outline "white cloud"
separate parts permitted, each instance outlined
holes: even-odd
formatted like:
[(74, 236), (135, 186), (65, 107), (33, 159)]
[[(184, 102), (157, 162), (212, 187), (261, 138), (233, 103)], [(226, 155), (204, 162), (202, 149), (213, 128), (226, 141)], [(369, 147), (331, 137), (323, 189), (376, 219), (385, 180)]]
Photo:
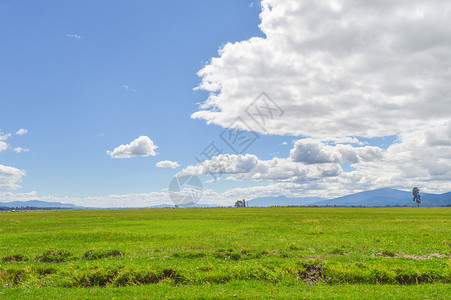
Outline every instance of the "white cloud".
[[(261, 160), (256, 156), (251, 154), (241, 155), (222, 154), (196, 165), (189, 166), (180, 172), (181, 175), (192, 174), (220, 174), (228, 179), (244, 181), (283, 183), (289, 183), (296, 184), (304, 196), (319, 196), (326, 197), (343, 195), (364, 190), (384, 187), (407, 188), (419, 185), (424, 192), (443, 193), (451, 190), (451, 144), (450, 125), (447, 123), (427, 130), (400, 134), (398, 140), (385, 150), (377, 147), (345, 144), (332, 144), (309, 138), (296, 141), (288, 158), (280, 158), (276, 157), (270, 160)], [(345, 162), (350, 163), (351, 170), (345, 172), (340, 165)]]
[(9, 148), (8, 144), (2, 141), (0, 141), (0, 152), (1, 152)]
[[(243, 172), (234, 173), (244, 163), (239, 160), (223, 157), (207, 161), (206, 168), (222, 172), (232, 179), (263, 180), (297, 183), (308, 193), (322, 190), (328, 193), (344, 194), (360, 190), (386, 186), (399, 187), (422, 186), (424, 191), (442, 192), (451, 190), (451, 126), (448, 121), (451, 114), (451, 60), (451, 32), (445, 29), (451, 26), (451, 2), (436, 0), (426, 2), (418, 0), (406, 1), (399, 0), (378, 2), (357, 0), (313, 1), (291, 0), (263, 0), (260, 28), (266, 37), (255, 37), (245, 41), (226, 44), (198, 74), (202, 79), (198, 89), (210, 92), (209, 97), (191, 117), (226, 127), (239, 115), (255, 130), (271, 134), (304, 136), (309, 138), (297, 141), (288, 158), (275, 158), (266, 162), (254, 157), (247, 175)], [(263, 90), (284, 112), (282, 117), (266, 118), (263, 128), (256, 125), (255, 120), (246, 114), (246, 109)], [(397, 135), (399, 139), (385, 150), (366, 145), (356, 137), (370, 138)], [(327, 176), (312, 178), (311, 174), (319, 174), (323, 165), (331, 166)], [(204, 166), (197, 165), (184, 169), (205, 173)], [(339, 165), (345, 162), (351, 163), (351, 171), (345, 173)], [(305, 173), (308, 181), (300, 180)], [(339, 168), (333, 173), (332, 166)]]
[[(422, 1), (418, 0), (370, 1), (352, 0), (342, 1), (263, 0), (260, 29), (265, 34), (264, 38), (256, 37), (237, 43), (228, 43), (219, 51), (219, 57), (213, 58), (198, 74), (203, 78), (199, 88), (212, 93), (193, 116), (226, 127), (239, 115), (251, 125), (254, 121), (244, 113), (245, 109), (263, 90), (285, 111), (284, 117), (267, 120), (266, 133), (303, 135), (323, 139), (352, 136), (371, 137), (393, 135), (409, 131), (413, 128), (420, 130), (442, 123), (451, 116), (451, 59), (451, 33), (448, 29), (451, 25), (451, 2), (440, 0)], [(255, 130), (265, 131), (254, 125)]]
[[(186, 168), (178, 175), (191, 174), (206, 174), (212, 172), (233, 180), (251, 181), (261, 185), (233, 189), (220, 193), (208, 189), (204, 190), (200, 203), (212, 203), (222, 205), (231, 205), (238, 199), (252, 199), (258, 197), (284, 195), (290, 197), (318, 197), (331, 198), (370, 189), (385, 187), (408, 188), (419, 186), (422, 192), (442, 193), (451, 190), (451, 162), (450, 123), (445, 123), (427, 130), (401, 134), (398, 140), (386, 150), (377, 149), (373, 152), (373, 147), (343, 144), (332, 145), (326, 142), (310, 139), (303, 139), (295, 142), (289, 157), (263, 160), (254, 155), (238, 155), (222, 154), (200, 164)], [(165, 191), (151, 193), (86, 197), (84, 198), (41, 196), (31, 193), (24, 194), (0, 193), (1, 198), (9, 201), (18, 200), (31, 200), (56, 201), (86, 206), (107, 207), (144, 207), (163, 203), (173, 205)], [(18, 188), (17, 184), (25, 173), (15, 168), (0, 166), (0, 187), (4, 189)], [(311, 160), (293, 161), (297, 156), (293, 154), (306, 148), (319, 154), (312, 157), (324, 156), (334, 162), (326, 162), (319, 164), (310, 164)], [(345, 160), (349, 161), (354, 171), (344, 172), (339, 164)], [(1, 167), (9, 169), (2, 172)], [(373, 160), (375, 156), (379, 159)]]
[(294, 198), (309, 197), (333, 197), (333, 194), (324, 193), (324, 190), (309, 189), (308, 191), (304, 189), (308, 185), (313, 186), (312, 183), (306, 183), (302, 184), (289, 182), (283, 182), (281, 183), (269, 184), (265, 185), (240, 188), (235, 188), (227, 191), (221, 194), (222, 199), (226, 199), (224, 202), (232, 201), (234, 199), (245, 199), (250, 200), (259, 197), (267, 197), (284, 195), (285, 196)]
[(26, 129), (19, 129), (16, 133), (16, 135), (22, 135), (20, 136), (27, 134), (28, 132), (28, 130)]
[(9, 147), (9, 146), (5, 141), (12, 135), (10, 134), (5, 134), (0, 131), (0, 152), (1, 152), (8, 149)]
[[(6, 142), (7, 139), (11, 137), (11, 133), (5, 134), (0, 131), (0, 152), (1, 152), (10, 148), (11, 148), (9, 144), (7, 143)], [(18, 153), (24, 152), (28, 152), (30, 150), (25, 148), (20, 147), (16, 147), (11, 149)], [(28, 130), (26, 129), (21, 129), (16, 132), (16, 135), (24, 135), (28, 133)]]
[(18, 184), (22, 181), (22, 177), (26, 175), (25, 171), (17, 169), (17, 168), (6, 166), (0, 164), (0, 190), (12, 190), (16, 189), (20, 187)]
[(293, 161), (309, 164), (336, 163), (348, 162), (355, 163), (362, 161), (374, 161), (382, 159), (384, 151), (380, 148), (371, 146), (359, 147), (354, 147), (350, 145), (342, 144), (334, 145), (334, 146), (326, 144), (318, 140), (310, 139), (303, 139), (299, 140), (295, 143), (294, 147), (290, 152), (290, 156)]
[(12, 134), (5, 134), (0, 131), (0, 141), (4, 141), (8, 139), (11, 135)]
[(316, 180), (323, 177), (335, 176), (341, 172), (340, 166), (336, 164), (308, 165), (295, 162), (287, 158), (274, 158), (270, 160), (261, 160), (256, 156), (251, 154), (241, 155), (221, 154), (203, 162), (193, 166), (189, 166), (180, 172), (179, 176), (191, 174), (202, 174), (206, 175), (215, 174), (227, 175), (228, 179), (244, 181), (246, 180), (257, 181), (302, 182), (310, 180)]
[(130, 143), (125, 145), (121, 145), (117, 147), (112, 151), (107, 151), (107, 154), (113, 158), (121, 158), (140, 157), (155, 156), (156, 154), (155, 150), (158, 148), (149, 137), (145, 136), (141, 136), (136, 139)]
[(93, 207), (147, 207), (155, 205), (164, 204), (173, 205), (166, 192), (157, 192), (138, 194), (109, 195), (105, 196), (78, 197), (58, 196), (40, 196), (35, 191), (27, 193), (18, 193), (6, 192), (0, 193), (0, 198), (2, 202), (40, 200), (40, 201), (57, 202), (72, 204), (80, 206)]
[(168, 160), (163, 160), (165, 161), (161, 161), (157, 163), (156, 162), (156, 167), (163, 168), (176, 168), (180, 166), (177, 162), (170, 161)]
[(451, 146), (451, 121), (448, 121), (450, 122), (441, 125), (430, 128), (424, 132), (424, 143), (429, 146), (433, 147), (440, 146)]
[(80, 35), (76, 34), (67, 34), (66, 36), (70, 38), (77, 39), (81, 39), (82, 37)]
[(243, 155), (220, 154), (220, 155), (214, 157), (210, 160), (207, 160), (194, 166), (190, 166), (181, 171), (181, 175), (194, 174), (207, 174), (210, 172), (214, 174), (235, 174), (248, 173), (258, 165), (259, 161), (257, 156), (249, 154)]
[[(154, 192), (137, 194), (125, 194), (101, 196), (81, 197), (55, 196), (46, 195), (42, 196), (33, 191), (28, 193), (18, 193), (6, 192), (0, 193), (1, 202), (38, 200), (52, 202), (57, 202), (73, 204), (75, 205), (89, 207), (102, 207), (106, 208), (117, 207), (148, 207), (163, 204), (173, 206), (174, 204), (170, 199), (167, 191)], [(204, 203), (224, 205), (232, 205), (236, 200), (232, 199), (228, 199), (224, 196), (206, 188), (203, 192), (199, 203)]]
[[(386, 150), (378, 149), (373, 151), (372, 147), (365, 147), (340, 144), (332, 145), (318, 140), (306, 139), (295, 142), (289, 157), (263, 160), (252, 154), (240, 155), (222, 154), (196, 165), (185, 168), (178, 175), (195, 174), (222, 174), (226, 179), (250, 181), (261, 185), (233, 189), (220, 193), (206, 189), (200, 202), (231, 206), (237, 199), (252, 199), (258, 197), (284, 195), (290, 197), (320, 197), (329, 198), (381, 187), (391, 187), (404, 189), (419, 186), (423, 192), (441, 193), (451, 191), (451, 144), (448, 137), (450, 127), (449, 122), (426, 130), (401, 134), (398, 140)], [(4, 199), (40, 199), (46, 201), (57, 201), (86, 206), (115, 207), (142, 207), (164, 203), (173, 205), (164, 191), (146, 194), (114, 195), (81, 198), (22, 195), (4, 193), (0, 195)], [(304, 150), (306, 146), (313, 152), (312, 157), (324, 156), (333, 162), (310, 164), (311, 160), (293, 161), (297, 156), (292, 153)], [(11, 168), (7, 176), (0, 172), (0, 182), (6, 182), (9, 189), (16, 188), (23, 171)], [(350, 161), (353, 171), (345, 172), (339, 164), (344, 161)], [(375, 156), (379, 159), (373, 160)]]
[(322, 141), (328, 142), (332, 142), (336, 144), (348, 144), (361, 145), (365, 144), (363, 142), (359, 141), (360, 140), (354, 137), (335, 137), (337, 138), (326, 139)]
[(136, 89), (133, 88), (127, 85), (122, 85), (122, 88), (126, 90), (131, 92), (136, 93)]
[(13, 150), (17, 153), (29, 152), (30, 150), (30, 149), (18, 147), (15, 147)]
[[(0, 193), (0, 198), (3, 202), (39, 200), (44, 201), (66, 203), (89, 207), (148, 207), (161, 204), (174, 205), (168, 195), (167, 191), (137, 194), (131, 194), (96, 196), (89, 197), (45, 196), (38, 195), (35, 191), (25, 193), (18, 193), (6, 192)], [(203, 204), (215, 204), (225, 206), (229, 206), (234, 204), (237, 199), (244, 199), (249, 200), (256, 197), (280, 195), (282, 194), (291, 197), (301, 197), (305, 196), (301, 189), (302, 185), (291, 183), (278, 183), (270, 185), (258, 186), (244, 188), (236, 188), (222, 193), (218, 193), (210, 189), (205, 189), (199, 202)]]

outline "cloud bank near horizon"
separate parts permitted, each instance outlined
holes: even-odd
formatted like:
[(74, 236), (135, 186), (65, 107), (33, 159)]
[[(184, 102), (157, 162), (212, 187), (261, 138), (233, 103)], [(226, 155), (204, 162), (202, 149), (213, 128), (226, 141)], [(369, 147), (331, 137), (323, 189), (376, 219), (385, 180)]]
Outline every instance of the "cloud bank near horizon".
[[(262, 160), (252, 154), (241, 155), (229, 154), (221, 154), (201, 163), (186, 167), (178, 175), (205, 175), (214, 174), (223, 176), (230, 180), (258, 182), (281, 183), (291, 183), (307, 196), (319, 196), (324, 197), (345, 195), (349, 193), (378, 188), (387, 187), (406, 188), (412, 186), (420, 186), (425, 192), (439, 193), (451, 191), (451, 124), (447, 123), (425, 131), (416, 131), (401, 134), (396, 142), (391, 145), (386, 149), (365, 145), (327, 142), (310, 138), (296, 140), (287, 157), (275, 157), (269, 160)], [(345, 163), (349, 164), (349, 169), (345, 170)], [(281, 189), (277, 188), (274, 195)]]

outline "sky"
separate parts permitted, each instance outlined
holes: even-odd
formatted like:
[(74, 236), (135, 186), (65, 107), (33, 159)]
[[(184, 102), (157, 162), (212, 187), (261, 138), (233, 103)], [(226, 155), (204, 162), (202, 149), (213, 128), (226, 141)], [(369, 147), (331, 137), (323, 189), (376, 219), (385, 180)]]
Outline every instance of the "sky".
[(202, 196), (195, 199), (201, 203), (232, 205), (236, 200), (267, 196), (307, 197), (316, 196), (329, 198), (366, 190), (388, 187), (410, 190), (416, 185), (424, 192), (443, 193), (451, 190), (451, 31), (451, 3), (441, 0), (422, 1), (302, 0), (134, 1), (24, 1), (0, 0), (0, 202), (36, 200), (55, 201), (93, 207), (143, 207), (172, 203), (173, 179), (199, 178)]

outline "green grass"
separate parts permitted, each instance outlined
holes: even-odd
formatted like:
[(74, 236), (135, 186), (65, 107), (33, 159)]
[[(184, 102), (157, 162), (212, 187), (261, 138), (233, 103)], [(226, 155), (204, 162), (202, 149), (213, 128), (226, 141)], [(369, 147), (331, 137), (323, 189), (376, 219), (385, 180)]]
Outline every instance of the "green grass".
[(219, 299), (336, 299), (427, 299), (436, 300), (449, 298), (450, 287), (445, 284), (435, 284), (406, 286), (388, 285), (381, 285), (376, 287), (369, 285), (357, 284), (330, 285), (320, 284), (316, 286), (275, 284), (271, 285), (258, 281), (234, 281), (219, 285), (192, 285), (176, 286), (168, 284), (158, 284), (142, 286), (100, 288), (86, 289), (52, 288), (38, 289), (28, 288), (3, 290), (5, 298), (36, 299), (85, 299), (89, 298), (98, 299)]
[(448, 296), (451, 279), (451, 208), (251, 208), (239, 209), (220, 208), (216, 209), (177, 209), (4, 212), (0, 213), (0, 296), (45, 298), (60, 295), (70, 298), (80, 297), (119, 298), (152, 296), (157, 299), (166, 294), (174, 298), (226, 298), (235, 296), (239, 298), (269, 297), (278, 298), (337, 298), (358, 298), (368, 294), (378, 298), (404, 298), (438, 299)]

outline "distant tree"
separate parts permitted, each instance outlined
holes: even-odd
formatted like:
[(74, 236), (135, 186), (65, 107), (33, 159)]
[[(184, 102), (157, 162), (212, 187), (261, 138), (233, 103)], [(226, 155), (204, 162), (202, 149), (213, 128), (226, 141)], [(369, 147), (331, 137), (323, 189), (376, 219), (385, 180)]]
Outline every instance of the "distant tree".
[(239, 200), (235, 202), (235, 207), (239, 208), (242, 207), (246, 207), (246, 202), (243, 198), (243, 200)]
[(413, 195), (413, 201), (417, 203), (417, 206), (418, 208), (421, 203), (421, 197), (419, 193), (420, 191), (418, 187), (414, 187), (412, 191)]

